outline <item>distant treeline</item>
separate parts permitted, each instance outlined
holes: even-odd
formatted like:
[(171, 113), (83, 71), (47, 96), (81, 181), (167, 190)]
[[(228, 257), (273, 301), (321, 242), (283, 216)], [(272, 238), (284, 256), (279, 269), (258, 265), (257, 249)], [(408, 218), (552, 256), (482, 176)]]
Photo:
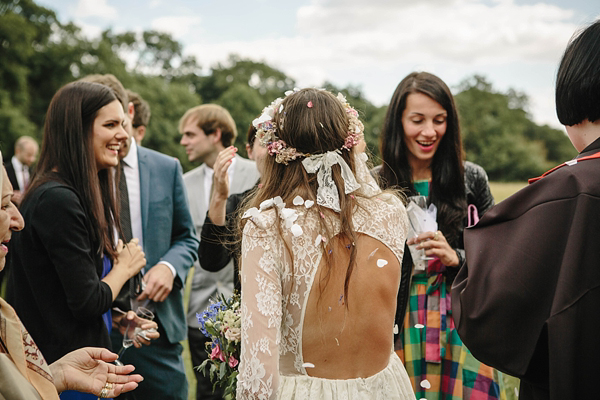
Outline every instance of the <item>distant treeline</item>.
[[(30, 0), (0, 0), (0, 148), (7, 158), (12, 155), (15, 139), (25, 134), (41, 139), (45, 113), (51, 97), (62, 85), (92, 73), (111, 73), (121, 80), (125, 87), (137, 92), (150, 104), (152, 116), (143, 145), (181, 159), (185, 171), (192, 167), (179, 143), (178, 120), (188, 108), (203, 103), (218, 103), (229, 110), (237, 124), (238, 136), (236, 143), (241, 153), (245, 155), (244, 142), (249, 124), (267, 104), (295, 86), (294, 79), (267, 64), (231, 55), (227, 63), (211, 67), (209, 74), (203, 74), (198, 59), (184, 56), (182, 46), (168, 34), (155, 31), (115, 34), (109, 29), (93, 40), (84, 37), (79, 27), (72, 23), (64, 24), (59, 21), (55, 12)], [(575, 152), (565, 134), (559, 130), (535, 124), (527, 113), (527, 96), (512, 90), (506, 93), (497, 92), (483, 76), (473, 76), (464, 80), (455, 91), (461, 118), (462, 131), (467, 159), (483, 165), (492, 181), (520, 181), (540, 174), (554, 165), (574, 156)], [(377, 107), (365, 98), (359, 87), (339, 88), (325, 81), (323, 87), (344, 93), (350, 102), (360, 113), (365, 126), (365, 138), (377, 162), (379, 135), (387, 107)]]

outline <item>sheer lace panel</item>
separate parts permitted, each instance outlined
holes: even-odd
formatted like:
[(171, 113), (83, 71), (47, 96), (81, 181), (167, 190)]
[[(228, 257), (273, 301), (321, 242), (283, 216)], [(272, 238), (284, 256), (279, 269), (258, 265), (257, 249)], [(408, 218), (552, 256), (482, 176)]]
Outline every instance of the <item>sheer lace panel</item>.
[[(302, 227), (301, 232), (291, 230), (272, 208), (253, 215), (243, 232), (241, 277), (242, 289), (242, 346), (238, 382), (238, 398), (268, 399), (276, 397), (280, 382), (280, 376), (306, 375), (328, 376), (325, 366), (329, 363), (334, 369), (343, 362), (356, 363), (350, 359), (335, 359), (336, 349), (331, 349), (331, 355), (321, 358), (315, 356), (319, 351), (332, 344), (337, 347), (336, 337), (345, 352), (367, 352), (370, 348), (377, 357), (363, 368), (353, 367), (340, 372), (340, 377), (371, 375), (383, 368), (391, 351), (396, 292), (407, 229), (406, 211), (401, 201), (395, 196), (383, 193), (370, 200), (357, 198), (360, 204), (353, 216), (354, 229), (360, 234), (356, 244), (358, 252), (357, 263), (351, 282), (349, 312), (338, 301), (343, 289), (337, 275), (331, 277), (322, 299), (317, 303), (318, 296), (312, 299), (313, 283), (319, 271), (325, 247), (319, 222), (320, 213), (302, 206), (294, 207), (299, 217), (294, 223)], [(318, 317), (329, 312), (329, 306), (336, 307), (335, 316), (331, 321)], [(346, 243), (338, 242), (332, 250), (344, 254)], [(345, 273), (343, 257), (335, 258), (335, 266)], [(342, 320), (346, 320), (343, 332), (336, 336), (336, 330)], [(340, 231), (336, 221), (330, 221), (333, 235)], [(387, 355), (380, 354), (382, 343), (388, 346)], [(303, 341), (303, 326), (307, 333), (308, 341)], [(314, 358), (304, 360), (303, 352)], [(320, 293), (317, 283), (313, 292)]]

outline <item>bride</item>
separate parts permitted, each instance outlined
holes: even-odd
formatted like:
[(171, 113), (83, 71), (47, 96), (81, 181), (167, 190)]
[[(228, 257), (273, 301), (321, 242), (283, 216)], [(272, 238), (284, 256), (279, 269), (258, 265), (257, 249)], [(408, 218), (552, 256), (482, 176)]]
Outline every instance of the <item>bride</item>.
[(242, 340), (237, 392), (237, 399), (415, 399), (405, 368), (393, 351), (394, 318), (407, 225), (406, 213), (402, 200), (392, 191), (382, 192), (369, 175), (365, 154), (358, 149), (364, 147), (362, 122), (340, 93), (337, 98), (325, 90), (305, 89), (288, 92), (284, 99), (277, 99), (253, 122), (257, 130), (257, 138), (268, 150), (261, 185), (245, 205), (241, 221), (242, 235), (241, 275), (242, 293)]

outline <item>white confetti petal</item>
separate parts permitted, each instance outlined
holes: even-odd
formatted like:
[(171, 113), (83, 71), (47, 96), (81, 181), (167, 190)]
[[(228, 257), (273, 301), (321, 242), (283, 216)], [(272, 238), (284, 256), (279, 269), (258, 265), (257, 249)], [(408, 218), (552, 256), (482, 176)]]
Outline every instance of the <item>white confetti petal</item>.
[(281, 209), (285, 207), (285, 204), (282, 200), (281, 196), (278, 196), (274, 198), (273, 197), (273, 201), (276, 206)]
[(282, 112), (284, 107), (283, 107), (282, 103), (279, 108), (279, 113), (281, 113)]
[(294, 236), (297, 237), (303, 234), (303, 231), (300, 225), (296, 224), (295, 224), (291, 227), (291, 231)]
[(400, 333), (399, 332), (399, 328), (397, 324), (395, 324), (393, 329), (393, 333), (396, 334)]
[(304, 204), (307, 209), (313, 206), (314, 205), (314, 201), (310, 200), (306, 200)]
[(253, 207), (249, 209), (242, 215), (242, 219), (253, 217), (257, 216), (260, 212), (256, 207)]
[(304, 199), (300, 196), (296, 196), (293, 200), (293, 204), (297, 206), (299, 206), (303, 204), (304, 203)]
[(388, 261), (383, 259), (378, 259), (377, 261), (377, 265), (380, 269), (381, 268), (388, 264)]
[(305, 363), (303, 363), (302, 366), (304, 368), (315, 368), (314, 364), (307, 362)]
[(516, 398), (520, 397), (519, 396), (519, 391), (517, 387), (514, 387), (514, 390)]
[(272, 206), (274, 203), (273, 199), (268, 199), (260, 203), (259, 207), (261, 211), (266, 209)]
[(420, 386), (426, 389), (430, 389), (431, 387), (431, 383), (426, 379), (420, 382)]
[(320, 244), (322, 240), (322, 236), (320, 234), (316, 237), (315, 242), (314, 246), (315, 244), (315, 246), (319, 246), (319, 244)]
[(414, 328), (419, 329), (425, 328), (424, 327), (424, 325), (420, 324), (416, 324), (415, 323)]

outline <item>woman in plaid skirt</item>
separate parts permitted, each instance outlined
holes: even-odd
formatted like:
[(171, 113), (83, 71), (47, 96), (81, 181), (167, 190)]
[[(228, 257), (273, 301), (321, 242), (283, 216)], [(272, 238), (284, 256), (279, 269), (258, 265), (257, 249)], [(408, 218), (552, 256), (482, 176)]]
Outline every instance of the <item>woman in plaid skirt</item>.
[(450, 291), (453, 280), (458, 270), (465, 262), (462, 234), (467, 222), (467, 210), (475, 208), (479, 217), (494, 204), (485, 171), (479, 165), (464, 161), (457, 111), (451, 92), (444, 82), (432, 74), (422, 72), (409, 74), (397, 87), (388, 109), (381, 137), (382, 166), (376, 169), (384, 187), (403, 187), (409, 196), (421, 195), (437, 207), (438, 230), (424, 232), (406, 241), (408, 245), (416, 245), (416, 250), (423, 249), (426, 257), (432, 260), (422, 262), (422, 269), (416, 269), (407, 245), (404, 254), (402, 280), (398, 297), (397, 320), (400, 328), (395, 343), (395, 348), (406, 368), (418, 399), (500, 399), (500, 377), (497, 371), (477, 361), (461, 342), (453, 323)]

